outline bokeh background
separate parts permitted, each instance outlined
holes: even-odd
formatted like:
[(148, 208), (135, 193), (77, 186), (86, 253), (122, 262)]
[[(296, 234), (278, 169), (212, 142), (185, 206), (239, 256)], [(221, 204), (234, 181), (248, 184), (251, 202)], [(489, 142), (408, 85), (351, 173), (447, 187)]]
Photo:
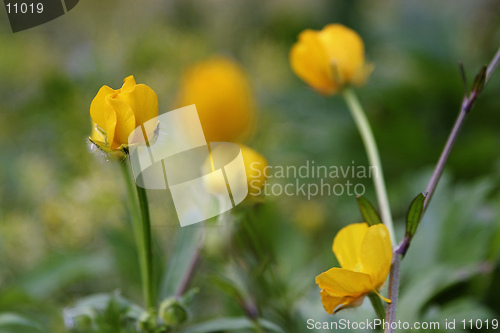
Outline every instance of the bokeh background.
[[(403, 236), (405, 212), (413, 197), (424, 189), (457, 114), (464, 91), (457, 64), (463, 61), (470, 83), (481, 66), (489, 62), (500, 45), (500, 3), (494, 0), (412, 1), (200, 0), (101, 1), (85, 0), (65, 16), (43, 25), (14, 35), (10, 30), (5, 10), (0, 10), (0, 275), (0, 332), (66, 332), (63, 315), (83, 297), (97, 293), (117, 292), (140, 305), (140, 279), (122, 179), (117, 165), (89, 152), (86, 140), (91, 128), (89, 104), (103, 84), (118, 88), (126, 76), (133, 74), (138, 82), (151, 86), (159, 96), (160, 114), (175, 108), (182, 73), (195, 63), (219, 54), (240, 63), (251, 82), (258, 114), (253, 135), (245, 142), (266, 157), (270, 165), (303, 165), (308, 161), (329, 166), (367, 165), (362, 142), (342, 98), (318, 96), (291, 72), (287, 55), (299, 32), (307, 28), (320, 29), (328, 23), (339, 22), (357, 31), (365, 41), (367, 58), (376, 65), (369, 82), (358, 91), (378, 141), (398, 236)], [(492, 78), (465, 125), (436, 194), (402, 268), (402, 279), (398, 318), (412, 322), (427, 320), (500, 319), (500, 153), (500, 118), (500, 74)], [(342, 318), (362, 320), (376, 316), (367, 300), (360, 308), (346, 310), (331, 318), (323, 311), (314, 276), (338, 264), (330, 248), (334, 236), (341, 227), (362, 220), (354, 196), (265, 196), (248, 219), (258, 236), (259, 252), (237, 237), (246, 235), (236, 220), (230, 234), (217, 225), (208, 229), (199, 265), (190, 286), (200, 288), (191, 305), (189, 325), (211, 320), (247, 316), (250, 304), (260, 316), (287, 332), (307, 332), (306, 319), (336, 321)], [(159, 291), (162, 297), (168, 296), (168, 269), (179, 246), (190, 239), (180, 231), (168, 192), (150, 192)], [(365, 178), (366, 196), (375, 202), (372, 180)], [(238, 212), (226, 213), (224, 219), (237, 219)], [(296, 180), (268, 179), (270, 184)]]

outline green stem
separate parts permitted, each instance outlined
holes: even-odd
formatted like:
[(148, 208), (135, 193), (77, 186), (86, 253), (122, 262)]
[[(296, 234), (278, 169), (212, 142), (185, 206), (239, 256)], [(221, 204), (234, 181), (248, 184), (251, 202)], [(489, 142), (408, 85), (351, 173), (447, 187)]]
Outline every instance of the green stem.
[(347, 88), (343, 90), (343, 95), (360, 133), (365, 147), (370, 165), (375, 168), (376, 172), (373, 178), (379, 206), (384, 224), (386, 225), (389, 232), (392, 244), (396, 245), (394, 229), (390, 207), (385, 184), (381, 162), (375, 139), (369, 123), (361, 105), (357, 97), (352, 89)]
[(153, 266), (152, 253), (151, 230), (148, 202), (146, 190), (134, 184), (127, 160), (119, 163), (125, 180), (129, 203), (130, 211), (132, 215), (133, 228), (138, 252), (144, 301), (148, 311), (154, 311), (155, 307), (155, 302), (153, 283)]
[(376, 313), (378, 318), (382, 320), (385, 319), (385, 309), (380, 298), (376, 293), (373, 292), (368, 295), (368, 296)]
[(253, 319), (254, 328), (256, 333), (264, 333), (264, 331), (260, 325), (260, 322), (259, 324), (258, 319)]

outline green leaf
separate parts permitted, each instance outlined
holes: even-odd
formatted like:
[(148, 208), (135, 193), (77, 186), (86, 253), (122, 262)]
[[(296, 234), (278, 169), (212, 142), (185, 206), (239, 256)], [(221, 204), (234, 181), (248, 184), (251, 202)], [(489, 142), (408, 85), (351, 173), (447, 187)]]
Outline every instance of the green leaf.
[(240, 317), (236, 318), (220, 318), (208, 321), (204, 323), (198, 324), (187, 328), (181, 331), (181, 333), (204, 333), (226, 331), (234, 332), (232, 331), (255, 329), (257, 324), (261, 327), (267, 330), (275, 332), (279, 332), (284, 333), (284, 332), (280, 327), (273, 323), (263, 319), (258, 319), (257, 321), (253, 321), (245, 317)]
[[(22, 327), (32, 329), (37, 331), (42, 332), (41, 326), (37, 323), (31, 320), (17, 314), (13, 313), (2, 313), (0, 316), (0, 331), (4, 333), (4, 328), (13, 327)], [(25, 332), (27, 330), (22, 330)], [(31, 330), (28, 331), (31, 332)]]
[(212, 285), (219, 288), (222, 292), (238, 300), (243, 300), (246, 294), (240, 283), (239, 284), (235, 281), (231, 279), (226, 276), (216, 274), (212, 274), (214, 275), (209, 276), (209, 280)]
[(24, 290), (31, 296), (41, 298), (45, 298), (58, 291), (82, 277), (101, 277), (109, 272), (111, 266), (109, 254), (104, 253), (90, 252), (88, 253), (66, 254), (52, 257), (43, 262), (29, 273), (25, 275), (17, 282), (17, 286)]
[(481, 92), (484, 87), (486, 79), (487, 67), (488, 69), (487, 65), (484, 65), (479, 72), (476, 77), (472, 87), (472, 91), (470, 92), (478, 94), (481, 93)]
[(70, 321), (74, 318), (81, 316), (87, 316), (94, 318), (96, 314), (109, 312), (113, 307), (118, 307), (121, 313), (128, 318), (138, 320), (144, 311), (141, 307), (119, 295), (118, 293), (112, 294), (104, 293), (100, 293), (87, 296), (78, 300), (72, 307), (69, 307), (64, 310), (64, 315), (65, 319)]
[(406, 234), (411, 240), (415, 234), (422, 217), (423, 210), (426, 197), (427, 197), (427, 193), (420, 193), (412, 202), (407, 213), (406, 222), (407, 222), (406, 229)]
[(362, 215), (366, 223), (367, 223), (371, 226), (382, 223), (380, 216), (373, 205), (371, 204), (369, 200), (362, 196), (358, 196), (357, 199), (358, 204)]
[(164, 275), (160, 291), (160, 299), (163, 299), (169, 296), (175, 295), (183, 279), (187, 273), (191, 262), (197, 251), (199, 244), (202, 227), (198, 226), (194, 226), (190, 227), (183, 227), (179, 229), (175, 246), (169, 258)]
[(184, 304), (188, 305), (192, 304), (196, 296), (200, 291), (201, 290), (197, 287), (195, 287), (188, 290), (182, 295), (181, 299)]
[(431, 300), (439, 294), (452, 287), (469, 280), (474, 277), (482, 274), (480, 265), (456, 266), (444, 265), (434, 266), (410, 277), (408, 281), (405, 285), (405, 289), (398, 302), (398, 319), (410, 322), (415, 322), (422, 318), (418, 317), (427, 310), (431, 305)]
[(53, 256), (43, 262), (34, 269), (17, 281), (16, 285), (23, 290), (29, 295), (38, 298), (47, 298), (54, 293), (59, 291), (82, 277), (93, 277), (95, 278), (104, 276), (109, 273), (111, 266), (111, 257), (106, 253), (88, 252), (90, 253), (76, 253)]
[(478, 319), (485, 321), (495, 319), (496, 315), (495, 311), (483, 303), (479, 301), (473, 296), (465, 297), (458, 299), (454, 299), (439, 307), (439, 311), (434, 312), (430, 316), (434, 317), (433, 319), (439, 320), (441, 318), (445, 318), (450, 321), (454, 320), (457, 322), (457, 326), (464, 318), (471, 319), (475, 322)]

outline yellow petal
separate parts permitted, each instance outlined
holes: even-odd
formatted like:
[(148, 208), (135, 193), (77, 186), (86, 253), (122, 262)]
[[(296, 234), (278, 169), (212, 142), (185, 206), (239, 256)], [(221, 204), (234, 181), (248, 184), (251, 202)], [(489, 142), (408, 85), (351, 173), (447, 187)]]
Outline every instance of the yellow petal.
[(114, 95), (109, 95), (105, 98), (106, 104), (105, 102), (104, 114), (105, 120), (104, 127), (100, 127), (105, 131), (106, 135), (106, 144), (110, 147), (115, 148), (114, 142), (116, 129), (117, 120), (117, 116), (115, 111), (112, 107), (107, 101), (108, 99), (112, 99)]
[(361, 271), (362, 267), (360, 257), (361, 244), (369, 227), (367, 223), (358, 223), (356, 224), (351, 224), (345, 227), (338, 232), (334, 240), (332, 248), (333, 251), (342, 268), (354, 271)]
[(290, 52), (290, 63), (292, 68), (296, 75), (300, 77), (304, 81), (315, 89), (324, 94), (330, 94), (334, 93), (338, 90), (338, 86), (334, 81), (332, 75), (330, 62), (328, 58), (326, 50), (324, 46), (320, 41), (318, 32), (309, 29), (302, 32), (299, 36), (299, 41), (294, 44)]
[(106, 137), (104, 133), (102, 131), (98, 130), (97, 124), (93, 121), (91, 122), (92, 126), (90, 138), (95, 142), (99, 143), (100, 144), (104, 144)]
[(134, 75), (131, 75), (124, 79), (124, 84), (122, 85), (121, 92), (128, 92), (132, 90), (136, 86), (136, 82), (133, 76)]
[[(129, 91), (125, 91), (118, 95), (116, 99), (123, 102), (128, 105), (129, 105), (135, 116), (135, 124), (134, 129), (139, 126), (143, 125), (147, 121), (158, 116), (158, 99), (156, 94), (149, 86), (142, 84), (133, 86), (135, 87)], [(156, 123), (145, 129), (148, 136), (156, 129)]]
[(104, 129), (106, 128), (106, 121), (109, 115), (108, 113), (113, 112), (109, 107), (108, 103), (105, 100), (107, 96), (116, 94), (118, 92), (107, 86), (102, 86), (98, 93), (91, 103), (90, 110), (90, 114), (93, 121), (99, 126)]
[(384, 282), (389, 272), (391, 266), (393, 253), (392, 250), (391, 242), (387, 228), (384, 224), (378, 224), (370, 227), (367, 231), (361, 245), (361, 254), (360, 256), (364, 272), (368, 274), (372, 277), (375, 288), (378, 289)]
[(340, 305), (345, 301), (345, 297), (336, 297), (329, 295), (326, 291), (322, 290), (320, 293), (321, 297), (322, 305), (323, 303), (324, 308), (328, 314), (332, 314), (336, 308)]
[(332, 268), (316, 277), (316, 283), (331, 296), (347, 296), (356, 297), (369, 292), (373, 290), (372, 278), (367, 274), (355, 272), (340, 268)]
[(350, 82), (354, 74), (358, 72), (358, 70), (364, 66), (364, 45), (362, 40), (356, 32), (340, 24), (329, 24), (319, 32), (318, 36), (326, 51), (330, 63), (336, 65), (342, 77), (346, 82)]
[(321, 297), (321, 300), (325, 310), (329, 314), (334, 314), (338, 312), (343, 309), (355, 307), (361, 305), (364, 299), (365, 295), (353, 297), (348, 296), (344, 297), (340, 297), (332, 296), (325, 291), (323, 289), (320, 293)]
[[(106, 98), (106, 99), (111, 108), (115, 111), (115, 119), (114, 137), (112, 143), (110, 141), (109, 143), (113, 149), (118, 147), (123, 144), (128, 144), (128, 138), (130, 134), (135, 128), (135, 117), (132, 108), (127, 104), (119, 99), (113, 98)], [(109, 132), (112, 128), (112, 124), (110, 123), (106, 130), (108, 133), (108, 139), (109, 137)]]

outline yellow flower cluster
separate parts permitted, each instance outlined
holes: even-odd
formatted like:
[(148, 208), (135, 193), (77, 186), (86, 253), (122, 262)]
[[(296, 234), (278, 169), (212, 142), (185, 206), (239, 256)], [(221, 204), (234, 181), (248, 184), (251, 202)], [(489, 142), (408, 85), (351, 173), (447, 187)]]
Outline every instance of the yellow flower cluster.
[[(253, 126), (255, 115), (255, 105), (249, 81), (244, 71), (237, 63), (230, 59), (218, 56), (209, 59), (196, 64), (187, 70), (182, 77), (178, 105), (183, 106), (195, 104), (198, 112), (206, 140), (210, 142), (237, 142), (249, 134)], [(250, 195), (255, 193), (255, 188), (263, 186), (265, 181), (264, 168), (268, 165), (266, 159), (254, 149), (239, 143), (244, 161), (246, 170), (247, 181)], [(260, 178), (256, 176), (256, 168), (261, 169)], [(253, 164), (253, 168), (249, 167)]]
[[(207, 142), (234, 142), (240, 140), (249, 134), (252, 128), (255, 116), (255, 109), (253, 97), (249, 82), (243, 70), (235, 61), (222, 57), (215, 57), (194, 65), (183, 74), (179, 97), (178, 106), (185, 106), (195, 104)], [(133, 76), (129, 76), (124, 81), (123, 85), (119, 90), (115, 90), (107, 86), (103, 86), (91, 103), (90, 112), (93, 122), (93, 127), (90, 139), (104, 151), (114, 153), (119, 153), (128, 146), (130, 133), (138, 126), (142, 125), (149, 120), (158, 116), (158, 100), (155, 92), (149, 87), (143, 84), (136, 84)], [(266, 159), (256, 151), (244, 145), (240, 144), (247, 173), (250, 194), (258, 187), (264, 186), (265, 178), (263, 170), (267, 165)], [(156, 128), (146, 128), (147, 133), (153, 132)], [(261, 169), (260, 174), (254, 169)]]

